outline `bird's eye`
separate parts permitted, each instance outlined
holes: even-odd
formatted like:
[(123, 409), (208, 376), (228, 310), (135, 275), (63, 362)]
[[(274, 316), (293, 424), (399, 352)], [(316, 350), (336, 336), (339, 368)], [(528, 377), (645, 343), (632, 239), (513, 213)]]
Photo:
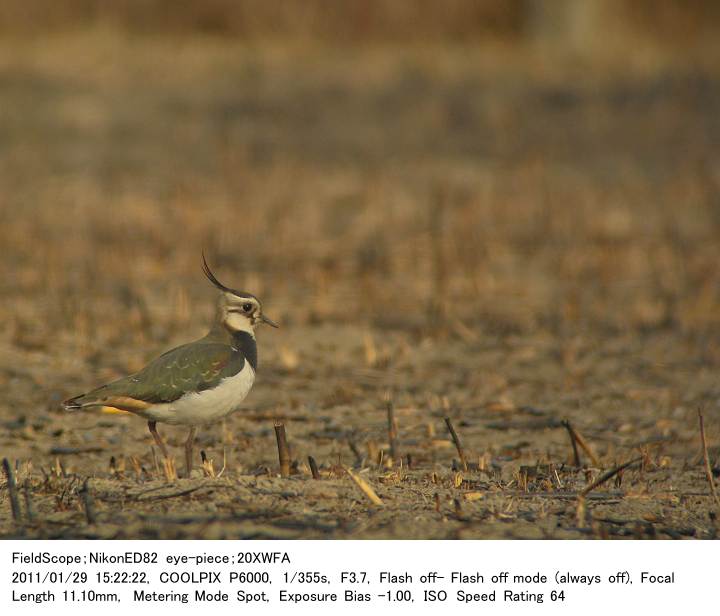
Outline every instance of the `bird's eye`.
[(243, 303), (242, 309), (247, 313), (251, 312), (252, 308), (252, 304), (250, 303), (245, 303), (244, 305)]

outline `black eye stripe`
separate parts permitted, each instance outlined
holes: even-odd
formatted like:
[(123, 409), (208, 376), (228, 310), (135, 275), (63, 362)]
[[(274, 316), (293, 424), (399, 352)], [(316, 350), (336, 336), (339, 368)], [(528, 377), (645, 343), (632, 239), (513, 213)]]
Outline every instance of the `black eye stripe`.
[(251, 316), (258, 307), (252, 302), (246, 302), (238, 306), (237, 304), (231, 305), (227, 307), (227, 313), (233, 313), (242, 314), (246, 316)]

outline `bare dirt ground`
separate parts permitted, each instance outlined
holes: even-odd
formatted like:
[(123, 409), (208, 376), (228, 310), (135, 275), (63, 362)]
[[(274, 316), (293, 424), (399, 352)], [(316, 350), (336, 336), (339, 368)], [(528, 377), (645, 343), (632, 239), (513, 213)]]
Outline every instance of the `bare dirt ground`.
[[(718, 473), (720, 374), (720, 77), (716, 62), (689, 64), (662, 57), (629, 57), (625, 62), (563, 62), (530, 50), (360, 48), (353, 51), (246, 47), (210, 39), (149, 40), (101, 32), (0, 45), (0, 246), (0, 447), (17, 472), (20, 519), (12, 519), (6, 481), (0, 490), (0, 534), (5, 537), (204, 538), (715, 538), (717, 512), (702, 465), (697, 410), (704, 411), (711, 467)], [(215, 294), (200, 273), (200, 249), (205, 248), (222, 281), (255, 293), (283, 328), (259, 333), (261, 371), (241, 410), (221, 424), (200, 429), (198, 445), (212, 462), (204, 471), (198, 458), (193, 477), (166, 482), (142, 419), (97, 413), (62, 413), (60, 400), (137, 369), (159, 352), (204, 334)], [(291, 450), (292, 475), (280, 478), (273, 422), (284, 422)], [(386, 398), (392, 398), (398, 433), (395, 460), (390, 453)], [(349, 467), (373, 488), (384, 505), (373, 505), (342, 468)], [(637, 457), (638, 462), (578, 499), (603, 472)], [(184, 430), (160, 425), (181, 466)], [(469, 469), (463, 469), (443, 418), (449, 415), (465, 449)], [(577, 466), (564, 419), (578, 430), (596, 459), (580, 448)], [(308, 455), (318, 461), (321, 479), (311, 478)]]

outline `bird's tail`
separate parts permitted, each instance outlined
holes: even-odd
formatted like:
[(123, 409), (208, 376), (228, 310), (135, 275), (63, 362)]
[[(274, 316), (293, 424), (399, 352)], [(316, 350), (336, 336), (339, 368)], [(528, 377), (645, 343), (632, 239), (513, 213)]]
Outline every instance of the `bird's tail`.
[(86, 394), (83, 394), (70, 398), (62, 402), (62, 406), (63, 410), (71, 412), (79, 410), (88, 405), (86, 403)]
[(76, 411), (84, 408), (93, 407), (98, 407), (104, 405), (97, 395), (97, 390), (93, 390), (93, 391), (73, 397), (66, 400), (62, 403), (62, 408), (67, 411)]
[(99, 401), (91, 395), (93, 392), (86, 394), (82, 394), (66, 400), (61, 404), (64, 411), (73, 412), (84, 409), (89, 409), (100, 410), (100, 412), (110, 414), (117, 414), (128, 415), (127, 411), (103, 404), (103, 402)]

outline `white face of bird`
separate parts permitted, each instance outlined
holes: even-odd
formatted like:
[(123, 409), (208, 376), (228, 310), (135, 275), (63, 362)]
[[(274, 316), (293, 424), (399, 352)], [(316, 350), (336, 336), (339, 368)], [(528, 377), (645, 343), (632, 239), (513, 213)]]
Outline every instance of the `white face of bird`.
[(262, 314), (262, 306), (258, 299), (252, 296), (240, 296), (230, 292), (222, 292), (220, 300), (220, 317), (223, 324), (227, 329), (233, 332), (242, 331), (253, 333), (256, 327), (262, 323), (266, 323), (274, 327), (278, 327), (275, 323)]
[(265, 323), (274, 327), (279, 327), (273, 321), (263, 315), (261, 302), (253, 295), (233, 289), (222, 284), (211, 271), (203, 254), (203, 271), (212, 284), (221, 291), (218, 307), (218, 317), (221, 323), (231, 332), (244, 331), (254, 335), (254, 330), (260, 323)]

